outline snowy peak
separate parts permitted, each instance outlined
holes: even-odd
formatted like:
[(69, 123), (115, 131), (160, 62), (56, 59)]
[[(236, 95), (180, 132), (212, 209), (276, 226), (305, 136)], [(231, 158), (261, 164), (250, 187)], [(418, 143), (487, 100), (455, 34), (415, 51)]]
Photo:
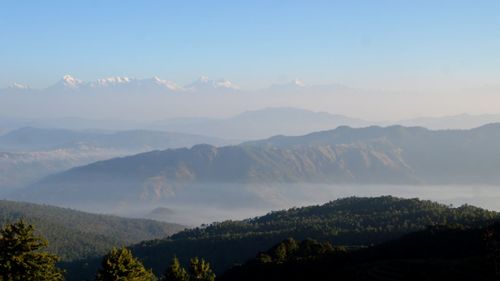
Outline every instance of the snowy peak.
[[(129, 93), (140, 94), (155, 93), (159, 94), (166, 93), (191, 92), (228, 92), (240, 90), (240, 88), (232, 82), (226, 79), (212, 80), (205, 76), (201, 76), (199, 79), (185, 87), (180, 86), (171, 80), (162, 79), (157, 76), (151, 78), (141, 79), (122, 76), (113, 76), (102, 78), (92, 81), (85, 81), (76, 78), (68, 74), (62, 77), (58, 82), (47, 88), (40, 90), (52, 93), (58, 93), (63, 94), (67, 92), (96, 93)], [(27, 86), (15, 83), (5, 90), (32, 90)]]
[(298, 90), (307, 87), (307, 85), (304, 81), (297, 79), (295, 79), (287, 83), (281, 84), (275, 84), (271, 85), (270, 89), (281, 90)]
[(99, 87), (99, 86), (103, 87), (107, 87), (117, 85), (130, 83), (133, 80), (127, 77), (121, 77), (117, 76), (115, 77), (110, 77), (99, 79), (94, 83), (91, 84), (95, 87)]
[(175, 82), (167, 80), (160, 79), (158, 76), (156, 76), (151, 79), (155, 85), (162, 86), (172, 91), (182, 91), (183, 89), (182, 87), (178, 86)]
[(70, 75), (64, 75), (60, 81), (59, 84), (69, 88), (76, 88), (85, 83), (81, 80), (75, 78)]
[(216, 80), (215, 84), (217, 88), (222, 88), (233, 89), (237, 90), (240, 88), (229, 80), (222, 79), (217, 81)]
[(14, 83), (8, 87), (8, 89), (19, 90), (28, 90), (31, 88), (27, 85), (25, 85), (18, 83)]
[(220, 89), (233, 90), (239, 90), (240, 88), (235, 84), (230, 81), (225, 79), (213, 80), (210, 79), (206, 76), (201, 76), (199, 79), (192, 83), (186, 86), (187, 89), (193, 91), (203, 91)]
[(67, 90), (78, 91), (84, 91), (86, 90), (94, 92), (104, 91), (109, 92), (116, 90), (122, 92), (172, 92), (183, 91), (183, 88), (171, 81), (162, 79), (156, 76), (152, 78), (144, 79), (131, 78), (123, 76), (115, 76), (98, 79), (94, 81), (83, 81), (75, 78), (70, 75), (65, 75), (60, 81), (47, 90), (62, 92)]

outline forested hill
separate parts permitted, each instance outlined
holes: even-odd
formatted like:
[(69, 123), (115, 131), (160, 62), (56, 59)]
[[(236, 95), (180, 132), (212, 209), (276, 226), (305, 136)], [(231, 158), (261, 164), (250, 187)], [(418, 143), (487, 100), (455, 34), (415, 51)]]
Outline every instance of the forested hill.
[(500, 234), (500, 224), (496, 223), (485, 227), (467, 228), (452, 226), (430, 227), (424, 230), (407, 234), (400, 238), (372, 247), (365, 248), (354, 251), (347, 251), (341, 247), (332, 247), (331, 243), (311, 240), (298, 241), (291, 239), (287, 239), (273, 247), (269, 251), (259, 253), (256, 258), (248, 261), (243, 266), (236, 266), (219, 276), (218, 281), (235, 281), (258, 280), (262, 281), (283, 280), (307, 281), (312, 280), (341, 280), (345, 281), (370, 280), (390, 281), (399, 280), (415, 281), (426, 280), (433, 281), (482, 280), (486, 281), (498, 279), (499, 270), (497, 265), (500, 260), (499, 250)]
[(201, 256), (207, 258), (216, 269), (220, 272), (235, 264), (243, 262), (286, 238), (292, 237), (299, 240), (310, 238), (322, 241), (329, 241), (335, 245), (366, 246), (379, 243), (399, 237), (406, 233), (423, 229), (431, 225), (453, 224), (460, 225), (479, 225), (500, 217), (498, 213), (470, 206), (452, 207), (429, 201), (414, 199), (402, 199), (388, 196), (372, 198), (350, 198), (340, 199), (323, 205), (290, 209), (285, 211), (273, 212), (261, 217), (239, 221), (228, 221), (214, 224), (204, 227), (182, 231), (167, 239), (144, 242), (131, 248), (149, 267), (159, 272), (164, 271), (165, 261), (176, 255), (185, 263), (190, 256)]
[(49, 240), (49, 251), (58, 254), (64, 262), (103, 254), (114, 246), (127, 245), (144, 240), (166, 237), (185, 228), (180, 225), (141, 219), (130, 219), (113, 216), (92, 214), (69, 209), (35, 204), (0, 200), (0, 225), (23, 219), (35, 225), (38, 233)]

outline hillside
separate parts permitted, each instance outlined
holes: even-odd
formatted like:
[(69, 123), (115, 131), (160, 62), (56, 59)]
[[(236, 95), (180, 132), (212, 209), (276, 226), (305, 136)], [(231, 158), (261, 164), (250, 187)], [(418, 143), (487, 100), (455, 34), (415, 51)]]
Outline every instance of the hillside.
[[(455, 208), (430, 201), (414, 199), (404, 199), (388, 196), (368, 198), (359, 198), (353, 197), (336, 200), (322, 205), (298, 208), (270, 213), (264, 216), (238, 221), (226, 221), (179, 232), (168, 238), (142, 242), (131, 247), (133, 251), (146, 265), (158, 273), (163, 272), (168, 262), (175, 254), (185, 265), (190, 257), (199, 256), (207, 258), (219, 274), (236, 264), (241, 264), (255, 256), (258, 252), (265, 251), (281, 241), (291, 237), (298, 240), (311, 239), (330, 243), (335, 246), (344, 246), (350, 249), (357, 249), (391, 240), (411, 232), (425, 229), (430, 226), (449, 225), (464, 227), (480, 227), (495, 219), (500, 218), (498, 213), (466, 205)], [(98, 266), (99, 258), (64, 264), (70, 276), (91, 276)], [(82, 264), (87, 265), (82, 270)]]
[(158, 131), (138, 130), (118, 131), (86, 130), (48, 129), (30, 127), (24, 127), (0, 136), (0, 195), (4, 196), (13, 190), (32, 184), (49, 175), (67, 170), (71, 168), (99, 161), (127, 155), (131, 155), (156, 149), (161, 149), (187, 147), (200, 143), (208, 143), (216, 145), (228, 144), (224, 140), (196, 135)]
[[(236, 146), (224, 146), (196, 145), (191, 148), (171, 149), (146, 153), (94, 163), (45, 178), (14, 198), (54, 204), (77, 203), (99, 199), (106, 203), (107, 197), (125, 201), (153, 200), (158, 201), (169, 199), (174, 203), (176, 197), (188, 194), (194, 185), (233, 186), (232, 193), (239, 194), (252, 189), (244, 185), (267, 184), (271, 189), (278, 184), (296, 183), (347, 184), (484, 184), (500, 184), (500, 175), (496, 169), (500, 164), (500, 150), (496, 149), (500, 141), (500, 124), (493, 124), (470, 130), (433, 131), (416, 127), (370, 127), (358, 129), (340, 127), (334, 130), (318, 132), (303, 136), (293, 137), (277, 136), (266, 140), (249, 142)], [(263, 197), (259, 190), (253, 190), (254, 196)], [(95, 196), (105, 190), (106, 196)]]
[(165, 237), (183, 229), (181, 225), (165, 223), (141, 219), (131, 219), (105, 215), (92, 214), (68, 209), (36, 204), (0, 200), (0, 225), (23, 219), (35, 225), (38, 233), (49, 240), (49, 251), (58, 254), (64, 262), (103, 254), (113, 246), (126, 245), (145, 240)]
[[(272, 212), (264, 216), (240, 221), (226, 221), (179, 232), (166, 239), (147, 241), (131, 247), (133, 251), (147, 266), (152, 268), (157, 272), (162, 272), (166, 266), (165, 261), (169, 260), (175, 255), (183, 262), (194, 256), (206, 257), (220, 273), (236, 264), (240, 264), (253, 257), (260, 251), (267, 250), (273, 245), (289, 237), (300, 240), (308, 238), (330, 242), (335, 245), (340, 245), (357, 248), (381, 243), (413, 231), (421, 230), (432, 225), (452, 224), (467, 226), (481, 225), (493, 219), (500, 218), (498, 213), (470, 206), (463, 206), (454, 208), (429, 201), (414, 199), (403, 199), (387, 196), (371, 198), (348, 198), (336, 200), (323, 205), (289, 209), (284, 211)], [(85, 274), (81, 268), (81, 262), (66, 265), (71, 274)], [(98, 259), (83, 261), (90, 266), (86, 269), (89, 273), (94, 269), (92, 265), (97, 266)]]
[[(334, 248), (328, 243), (317, 242), (312, 240), (296, 241), (292, 239), (288, 239), (261, 253), (241, 266), (231, 268), (217, 279), (221, 281), (270, 280), (342, 280), (346, 281), (363, 280), (378, 280), (382, 281), (401, 280), (417, 281), (422, 280), (495, 280), (498, 273), (495, 269), (494, 262), (498, 262), (498, 244), (500, 240), (500, 223), (480, 228), (467, 228), (452, 226), (431, 227), (425, 230), (411, 233), (379, 245), (353, 251), (347, 251), (342, 248)], [(488, 237), (487, 233), (494, 234)]]

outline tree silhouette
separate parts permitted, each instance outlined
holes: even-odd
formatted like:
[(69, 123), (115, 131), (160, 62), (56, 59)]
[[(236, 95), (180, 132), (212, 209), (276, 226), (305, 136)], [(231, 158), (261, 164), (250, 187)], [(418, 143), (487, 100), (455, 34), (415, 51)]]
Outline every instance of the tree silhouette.
[(22, 220), (19, 221), (5, 226), (0, 231), (0, 280), (5, 281), (26, 281), (35, 280), (39, 281), (50, 280), (63, 280), (62, 271), (56, 267), (56, 263), (59, 257), (40, 250), (47, 247), (48, 243), (44, 238), (34, 235), (34, 226), (26, 223)]
[(170, 266), (167, 269), (162, 280), (163, 281), (189, 281), (189, 276), (186, 270), (181, 266), (177, 257), (174, 257), (171, 262)]
[(120, 248), (113, 248), (103, 259), (101, 265), (101, 269), (98, 271), (96, 281), (151, 281), (156, 279), (152, 272), (145, 269), (142, 263), (135, 258), (132, 254), (131, 251), (124, 247)]
[(190, 264), (190, 280), (193, 281), (214, 281), (215, 279), (215, 275), (211, 269), (210, 264), (203, 259), (200, 259), (197, 257), (191, 259)]

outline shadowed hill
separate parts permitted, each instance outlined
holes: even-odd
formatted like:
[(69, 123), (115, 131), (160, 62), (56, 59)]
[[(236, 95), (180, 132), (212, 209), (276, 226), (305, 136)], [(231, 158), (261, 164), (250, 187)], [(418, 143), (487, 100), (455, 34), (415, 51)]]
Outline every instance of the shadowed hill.
[(23, 219), (35, 225), (36, 229), (40, 235), (47, 238), (49, 242), (49, 251), (58, 254), (65, 261), (79, 259), (102, 254), (114, 246), (127, 245), (144, 240), (166, 237), (185, 228), (180, 225), (141, 219), (130, 219), (107, 215), (92, 214), (68, 209), (42, 205), (0, 200), (0, 225)]

